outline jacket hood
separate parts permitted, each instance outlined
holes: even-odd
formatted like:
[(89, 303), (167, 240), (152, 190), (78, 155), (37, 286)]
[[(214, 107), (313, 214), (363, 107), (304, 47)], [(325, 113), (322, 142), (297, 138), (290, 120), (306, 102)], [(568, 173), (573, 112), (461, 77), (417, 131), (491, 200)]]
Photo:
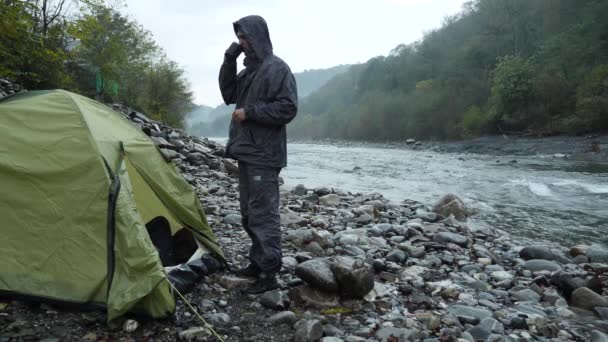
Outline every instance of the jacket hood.
[(273, 53), (273, 49), (269, 34), (267, 23), (261, 16), (254, 15), (244, 17), (233, 23), (235, 35), (239, 30), (244, 33), (254, 52), (259, 60), (263, 60)]

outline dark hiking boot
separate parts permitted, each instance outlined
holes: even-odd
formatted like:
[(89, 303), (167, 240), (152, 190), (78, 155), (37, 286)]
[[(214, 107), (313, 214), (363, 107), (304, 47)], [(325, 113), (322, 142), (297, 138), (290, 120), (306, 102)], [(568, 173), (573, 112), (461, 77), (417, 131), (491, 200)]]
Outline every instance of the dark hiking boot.
[(279, 288), (279, 285), (276, 278), (275, 274), (268, 275), (270, 274), (261, 273), (259, 278), (250, 286), (242, 290), (242, 293), (247, 294), (261, 294), (266, 292), (272, 290)]
[(214, 256), (208, 253), (206, 253), (201, 256), (201, 260), (202, 260), (207, 269), (207, 274), (212, 274), (223, 270), (224, 266), (223, 262)]
[(258, 267), (253, 264), (249, 264), (249, 265), (243, 268), (241, 268), (233, 270), (233, 273), (238, 276), (245, 277), (257, 277), (260, 275), (261, 271)]

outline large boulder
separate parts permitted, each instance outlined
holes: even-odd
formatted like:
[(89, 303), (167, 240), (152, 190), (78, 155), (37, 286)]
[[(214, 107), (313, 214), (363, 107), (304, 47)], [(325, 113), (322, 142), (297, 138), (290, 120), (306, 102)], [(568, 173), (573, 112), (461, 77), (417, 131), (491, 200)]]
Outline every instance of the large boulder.
[(319, 258), (303, 262), (298, 265), (295, 270), (296, 275), (315, 288), (329, 292), (336, 292), (338, 289), (338, 283), (330, 266), (329, 260), (325, 258)]
[(596, 307), (608, 307), (608, 299), (598, 294), (590, 289), (586, 287), (582, 287), (573, 291), (571, 295), (571, 305), (577, 307), (589, 310), (592, 310)]
[(529, 246), (522, 249), (519, 254), (521, 258), (525, 260), (540, 259), (553, 261), (564, 264), (570, 262), (570, 260), (564, 256), (553, 252), (548, 247), (542, 246)]
[(374, 275), (372, 270), (362, 261), (353, 259), (346, 257), (335, 257), (331, 264), (331, 269), (339, 285), (339, 291), (341, 296), (347, 298), (362, 298), (370, 292), (374, 287)]
[(464, 203), (460, 198), (453, 194), (444, 195), (433, 207), (431, 210), (440, 216), (445, 219), (451, 215), (453, 215), (457, 220), (462, 222), (466, 221), (468, 215), (468, 211)]

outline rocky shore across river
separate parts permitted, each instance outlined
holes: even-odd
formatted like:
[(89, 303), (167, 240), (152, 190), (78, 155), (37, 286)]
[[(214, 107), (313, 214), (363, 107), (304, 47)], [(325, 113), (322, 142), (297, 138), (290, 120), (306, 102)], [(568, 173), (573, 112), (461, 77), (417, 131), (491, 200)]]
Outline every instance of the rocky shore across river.
[[(456, 196), (445, 197), (433, 206), (409, 200), (397, 203), (390, 202), (380, 194), (361, 194), (329, 188), (308, 189), (304, 184), (294, 188), (282, 187), (281, 219), (283, 230), (283, 268), (280, 274), (281, 289), (258, 296), (242, 295), (238, 290), (250, 281), (222, 272), (202, 279), (186, 298), (226, 341), (514, 341), (519, 340), (608, 341), (608, 303), (607, 291), (608, 251), (597, 247), (540, 245), (516, 239), (501, 231), (470, 226), (466, 222), (467, 210)], [(0, 341), (134, 341), (217, 340), (192, 311), (179, 299), (177, 312), (171, 319), (153, 320), (130, 315), (108, 325), (102, 311), (76, 311), (44, 304), (10, 301), (0, 302)], [(228, 259), (236, 266), (245, 265), (249, 239), (240, 225), (237, 168), (235, 162), (223, 157), (223, 146), (203, 138), (193, 137), (149, 119), (144, 115), (120, 106), (114, 106), (155, 141), (167, 159), (173, 161), (196, 190), (205, 209), (209, 223), (218, 237)]]

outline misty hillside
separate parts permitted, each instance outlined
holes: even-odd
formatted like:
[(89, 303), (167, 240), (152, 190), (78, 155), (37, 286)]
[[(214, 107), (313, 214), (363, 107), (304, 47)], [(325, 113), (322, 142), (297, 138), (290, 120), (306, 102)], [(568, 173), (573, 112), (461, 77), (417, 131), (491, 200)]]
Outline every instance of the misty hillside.
[(562, 0), (511, 1), (479, 0), (466, 3), (459, 14), (446, 18), (442, 27), (426, 33), (423, 39), (408, 45), (397, 46), (387, 57), (376, 57), (336, 77), (302, 101), (298, 116), (289, 126), (290, 138), (333, 138), (363, 140), (401, 140), (411, 137), (425, 139), (444, 139), (473, 137), (485, 134), (509, 133), (542, 135), (590, 133), (608, 130), (608, 1), (586, 0), (576, 1)]

